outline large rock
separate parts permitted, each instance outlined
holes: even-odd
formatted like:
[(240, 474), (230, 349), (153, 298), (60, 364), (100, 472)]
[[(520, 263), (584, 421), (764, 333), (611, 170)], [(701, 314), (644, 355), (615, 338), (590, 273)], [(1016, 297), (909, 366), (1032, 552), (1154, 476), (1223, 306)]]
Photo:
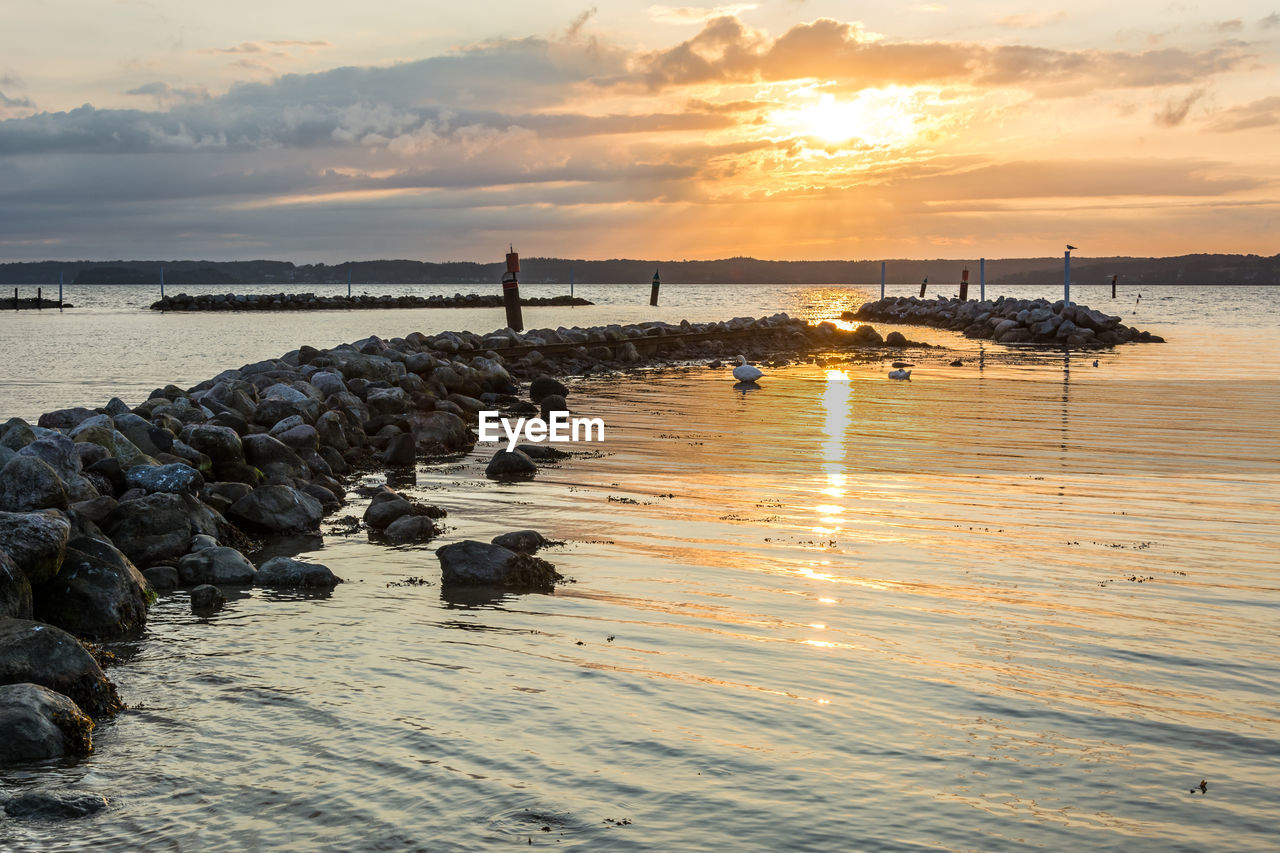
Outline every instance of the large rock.
[(286, 588), (311, 588), (330, 589), (342, 582), (328, 567), (320, 564), (310, 563), (279, 555), (266, 561), (260, 566), (254, 582), (261, 587)]
[(104, 415), (87, 421), (72, 431), (71, 435), (78, 443), (90, 443), (102, 447), (125, 468), (140, 464), (149, 464), (154, 460), (113, 426), (114, 422)]
[(556, 581), (563, 580), (552, 564), (533, 556), (517, 553), (498, 545), (471, 540), (466, 540), (442, 547), (436, 551), (442, 569), (442, 584), (446, 586), (483, 586), (547, 592), (552, 590)]
[(145, 578), (124, 554), (107, 542), (80, 536), (68, 544), (61, 569), (55, 579), (33, 587), (34, 612), (38, 618), (82, 637), (98, 641), (118, 639), (138, 633), (145, 625), (148, 599), (153, 593)]
[(32, 598), (30, 582), (28, 578), (4, 552), (0, 549), (0, 618), (11, 618), (30, 619), (32, 615)]
[(321, 411), (320, 401), (294, 387), (280, 383), (269, 387), (264, 391), (252, 418), (255, 423), (269, 427), (286, 418), (296, 415), (300, 417), (307, 423), (314, 423)]
[(77, 444), (66, 436), (59, 433), (48, 433), (41, 436), (18, 451), (18, 456), (32, 456), (46, 462), (55, 472), (62, 483), (71, 502), (97, 497), (97, 492), (82, 476), (82, 460), (77, 448)]
[(20, 619), (0, 619), (0, 684), (11, 684), (28, 682), (41, 685), (70, 698), (86, 713), (95, 718), (112, 715), (123, 707), (115, 688), (89, 653), (72, 635), (51, 625)]
[(43, 428), (62, 430), (71, 429), (87, 419), (96, 416), (98, 412), (82, 407), (61, 409), (41, 414), (36, 425)]
[(247, 528), (272, 534), (312, 531), (316, 529), (324, 514), (323, 508), (319, 501), (291, 487), (282, 485), (262, 485), (230, 506), (227, 515)]
[(252, 563), (234, 548), (218, 546), (200, 550), (182, 557), (177, 564), (177, 570), (180, 583), (185, 586), (194, 586), (204, 584), (233, 585), (248, 585), (254, 582), (256, 572)]
[(16, 762), (58, 758), (68, 755), (81, 756), (92, 752), (91, 732), (94, 726), (92, 721), (70, 698), (39, 685), (28, 683), (0, 685), (0, 766)]
[(206, 424), (190, 426), (183, 433), (184, 440), (187, 444), (210, 458), (215, 474), (219, 475), (244, 463), (244, 451), (240, 437), (235, 430), (228, 427)]
[(116, 507), (101, 526), (103, 530), (136, 566), (147, 567), (157, 564), (169, 563), (187, 552), (190, 539), (195, 532), (216, 534), (216, 529), (207, 529), (211, 525), (195, 523), (190, 502), (197, 503), (188, 496), (172, 493), (156, 493), (139, 499), (124, 501)]
[(127, 438), (134, 446), (147, 455), (154, 456), (160, 453), (172, 451), (173, 434), (166, 430), (156, 426), (145, 419), (131, 412), (114, 415), (112, 419), (115, 429)]
[(377, 530), (382, 530), (401, 517), (413, 514), (413, 503), (394, 492), (386, 491), (375, 495), (365, 513), (363, 521), (371, 528)]
[(139, 465), (129, 468), (125, 473), (126, 485), (130, 488), (140, 488), (149, 493), (157, 492), (198, 494), (204, 485), (204, 477), (194, 468), (184, 463), (172, 463), (167, 465), (153, 466)]
[(17, 568), (33, 583), (39, 583), (49, 580), (58, 572), (70, 534), (71, 524), (59, 511), (46, 510), (40, 512), (18, 513), (0, 512), (0, 552), (7, 554)]
[(537, 472), (537, 467), (533, 460), (521, 451), (517, 450), (500, 450), (496, 452), (486, 467), (485, 472), (486, 477), (497, 480), (526, 479), (534, 477)]
[(353, 379), (360, 378), (372, 381), (383, 380), (393, 384), (398, 378), (399, 372), (396, 368), (395, 363), (384, 357), (364, 354), (354, 349), (338, 348), (327, 352), (326, 355), (332, 366), (337, 368), (348, 383)]
[(551, 544), (537, 531), (529, 529), (504, 533), (492, 539), (492, 544), (506, 548), (514, 552), (530, 554), (534, 553), (541, 548)]
[(388, 544), (399, 545), (419, 543), (428, 541), (439, 533), (439, 529), (433, 520), (427, 516), (406, 514), (401, 516), (387, 526), (383, 532), (384, 536)]
[(70, 503), (64, 486), (54, 469), (41, 459), (31, 456), (15, 455), (0, 471), (0, 510), (19, 512), (48, 508), (65, 509)]
[(406, 467), (414, 465), (416, 458), (416, 444), (413, 434), (404, 433), (392, 437), (381, 457), (384, 464), (396, 467)]
[(242, 440), (246, 460), (269, 476), (283, 476), (292, 479), (306, 479), (310, 472), (306, 465), (295, 451), (274, 437), (264, 434), (244, 436)]
[(429, 413), (413, 412), (406, 417), (415, 440), (419, 444), (431, 450), (456, 451), (468, 449), (474, 442), (467, 424), (462, 418), (448, 412), (434, 411)]

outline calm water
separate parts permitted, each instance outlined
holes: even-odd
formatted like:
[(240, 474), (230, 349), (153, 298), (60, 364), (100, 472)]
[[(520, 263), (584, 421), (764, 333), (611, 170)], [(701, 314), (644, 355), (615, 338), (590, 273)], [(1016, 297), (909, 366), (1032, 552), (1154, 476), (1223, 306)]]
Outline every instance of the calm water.
[[(606, 442), (521, 485), (492, 485), (481, 476), (490, 447), (449, 465), (422, 466), (405, 490), (451, 511), (443, 543), (531, 526), (568, 543), (545, 554), (576, 582), (553, 594), (465, 600), (442, 597), (433, 547), (386, 549), (357, 536), (328, 535), (315, 557), (349, 580), (327, 597), (297, 598), (252, 590), (209, 621), (192, 617), (182, 592), (163, 597), (128, 662), (111, 671), (132, 709), (98, 731), (94, 757), (71, 765), (0, 771), (0, 790), (69, 786), (109, 795), (112, 809), (87, 821), (51, 826), (0, 822), (0, 848), (19, 850), (463, 850), (547, 847), (593, 850), (1273, 849), (1280, 834), (1280, 513), (1280, 347), (1272, 339), (1280, 317), (1270, 290), (1165, 288), (1122, 299), (1127, 321), (1166, 336), (1171, 343), (1084, 356), (1010, 351), (926, 329), (910, 333), (960, 350), (919, 355), (911, 384), (885, 380), (886, 364), (837, 361), (770, 369), (759, 391), (741, 394), (724, 373), (697, 367), (577, 383), (570, 403), (609, 424)], [(341, 312), (302, 316), (140, 314), (121, 305), (88, 312), (0, 318), (8, 361), (33, 372), (0, 377), (9, 414), (142, 395), (164, 381), (189, 381), (299, 345), (453, 327), (494, 328), (497, 312)], [(861, 298), (847, 289), (664, 287), (664, 319), (723, 317), (779, 311), (829, 317)], [(530, 326), (642, 319), (631, 290), (578, 287), (598, 307), (525, 314)], [(387, 586), (414, 575), (431, 586)], [(1079, 302), (1110, 303), (1084, 288)]]

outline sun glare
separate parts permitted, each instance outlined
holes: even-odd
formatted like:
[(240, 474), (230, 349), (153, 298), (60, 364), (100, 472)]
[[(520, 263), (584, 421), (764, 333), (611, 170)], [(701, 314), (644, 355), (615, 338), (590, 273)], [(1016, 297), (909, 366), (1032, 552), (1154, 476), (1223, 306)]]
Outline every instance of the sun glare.
[(917, 116), (914, 110), (910, 90), (899, 88), (865, 90), (850, 99), (840, 100), (830, 93), (819, 93), (815, 101), (811, 93), (805, 93), (806, 103), (776, 111), (771, 117), (773, 124), (792, 135), (810, 138), (830, 145), (857, 141), (874, 146), (900, 145), (911, 139), (916, 133)]

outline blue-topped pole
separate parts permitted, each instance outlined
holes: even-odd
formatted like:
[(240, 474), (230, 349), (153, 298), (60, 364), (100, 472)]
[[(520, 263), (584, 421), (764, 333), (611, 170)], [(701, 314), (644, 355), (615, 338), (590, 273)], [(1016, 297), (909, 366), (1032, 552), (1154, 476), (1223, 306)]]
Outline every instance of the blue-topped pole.
[(880, 297), (883, 301), (885, 297), (886, 266), (886, 262), (882, 261), (881, 267), (880, 288)]

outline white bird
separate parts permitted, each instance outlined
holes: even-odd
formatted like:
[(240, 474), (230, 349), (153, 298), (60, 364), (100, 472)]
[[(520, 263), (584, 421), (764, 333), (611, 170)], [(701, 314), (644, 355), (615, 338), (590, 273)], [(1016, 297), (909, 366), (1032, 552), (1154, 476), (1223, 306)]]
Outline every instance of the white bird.
[(889, 372), (887, 377), (893, 380), (903, 380), (910, 381), (911, 370), (897, 369)]
[(738, 381), (748, 383), (754, 383), (764, 376), (763, 372), (757, 368), (748, 364), (744, 356), (740, 355), (737, 358), (738, 366), (734, 368), (732, 376)]

